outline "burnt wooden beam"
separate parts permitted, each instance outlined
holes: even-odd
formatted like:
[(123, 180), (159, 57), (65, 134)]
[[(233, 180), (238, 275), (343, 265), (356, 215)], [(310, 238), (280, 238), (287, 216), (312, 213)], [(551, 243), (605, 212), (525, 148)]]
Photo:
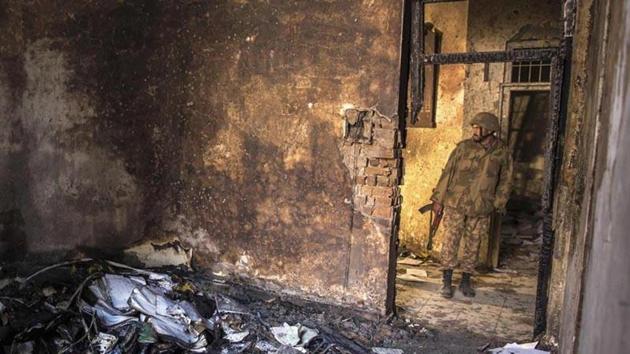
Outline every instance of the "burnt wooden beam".
[(563, 133), (567, 113), (570, 71), (570, 63), (572, 43), (572, 37), (565, 37), (562, 42), (557, 56), (552, 58), (552, 74), (550, 98), (550, 107), (551, 115), (548, 123), (546, 141), (544, 175), (544, 187), (542, 200), (543, 222), (542, 243), (540, 252), (534, 325), (534, 337), (545, 332), (547, 321), (547, 308), (549, 296), (549, 283), (551, 276), (555, 238), (553, 210), (557, 181), (562, 163), (562, 144), (561, 137)]
[(565, 129), (570, 87), (572, 49), (576, 12), (576, 0), (564, 0), (564, 37), (558, 50), (558, 55), (552, 59), (552, 71), (550, 99), (550, 108), (551, 114), (548, 124), (546, 140), (547, 144), (545, 152), (544, 181), (544, 187), (542, 201), (543, 221), (542, 243), (540, 252), (534, 324), (534, 338), (546, 332), (547, 322), (547, 312), (549, 296), (549, 284), (551, 276), (555, 243), (555, 236), (553, 212), (555, 201), (556, 187), (562, 164), (562, 153), (563, 149), (562, 138)]
[(424, 68), (421, 61), (424, 54), (424, 3), (420, 0), (414, 0), (412, 3), (411, 39), (412, 49), (410, 64), (411, 64), (411, 81), (411, 95), (412, 105), (411, 120), (412, 124), (415, 124), (419, 113), (422, 109), (424, 94), (423, 89), (424, 85), (423, 74)]
[(424, 65), (465, 64), (499, 62), (509, 62), (535, 60), (550, 60), (558, 55), (558, 48), (541, 48), (539, 49), (516, 49), (505, 51), (477, 52), (449, 53), (427, 54), (422, 56), (421, 60)]

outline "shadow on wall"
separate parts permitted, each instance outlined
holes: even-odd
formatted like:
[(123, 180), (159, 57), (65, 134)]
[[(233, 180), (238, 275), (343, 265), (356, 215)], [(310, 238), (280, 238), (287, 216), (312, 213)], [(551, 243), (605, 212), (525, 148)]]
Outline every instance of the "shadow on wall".
[[(231, 202), (245, 195), (278, 195), (280, 189), (290, 195), (281, 212), (265, 221), (256, 219), (278, 207), (272, 199), (260, 202), (261, 206), (251, 207), (249, 202), (238, 206), (239, 214), (232, 217), (243, 220), (244, 225), (230, 225), (225, 229), (246, 230), (258, 223), (270, 232), (286, 227), (291, 230), (285, 240), (277, 245), (278, 249), (288, 250), (288, 258), (298, 256), (296, 247), (290, 247), (298, 230), (309, 228), (296, 221), (312, 219), (313, 211), (300, 214), (292, 203), (303, 197), (301, 193), (305, 180), (316, 190), (324, 191), (341, 178), (323, 176), (302, 161), (283, 161), (276, 158), (287, 154), (276, 144), (263, 142), (255, 132), (242, 130), (236, 138), (246, 155), (244, 162), (249, 180), (233, 179), (232, 171), (225, 171), (200, 160), (197, 149), (224, 137), (216, 136), (231, 115), (229, 98), (221, 95), (214, 99), (191, 102), (201, 94), (209, 94), (200, 85), (210, 78), (202, 71), (199, 79), (193, 72), (208, 61), (193, 61), (193, 54), (203, 40), (202, 33), (216, 25), (204, 18), (182, 23), (181, 18), (190, 18), (194, 12), (209, 13), (208, 5), (184, 6), (168, 6), (146, 1), (127, 1), (116, 5), (106, 3), (101, 6), (83, 8), (80, 16), (31, 19), (45, 29), (31, 34), (26, 51), (17, 65), (22, 68), (24, 84), (10, 88), (16, 122), (24, 127), (13, 127), (21, 141), (22, 155), (15, 157), (18, 200), (15, 204), (24, 216), (29, 250), (42, 251), (68, 249), (78, 245), (93, 246), (123, 246), (141, 238), (143, 234), (161, 232), (165, 211), (170, 216), (180, 214), (183, 204), (195, 209), (195, 214), (213, 207), (212, 219), (235, 209), (235, 205), (222, 203), (227, 194)], [(294, 160), (301, 155), (338, 156), (338, 171), (344, 171), (337, 148), (321, 135), (331, 130), (327, 125), (302, 123), (312, 141), (303, 146), (292, 146)], [(213, 179), (212, 185), (195, 182), (199, 174)], [(237, 235), (243, 239), (241, 246), (251, 245), (246, 233)], [(321, 204), (320, 196), (311, 195), (310, 205)], [(257, 62), (252, 52), (250, 60), (241, 60), (239, 66)], [(183, 135), (200, 145), (182, 143)], [(240, 87), (232, 87), (232, 97), (238, 97)], [(271, 118), (279, 112), (270, 110), (263, 115)], [(252, 183), (253, 176), (260, 176), (259, 184)], [(250, 72), (252, 68), (242, 67), (239, 71)], [(182, 192), (188, 183), (193, 190)], [(38, 28), (30, 22), (23, 27)], [(336, 186), (328, 194), (339, 193)], [(207, 158), (221, 160), (217, 155)]]
[[(343, 292), (350, 243), (351, 205), (343, 201), (352, 199), (352, 183), (339, 150), (341, 121), (338, 112), (341, 98), (375, 100), (398, 58), (387, 58), (389, 52), (375, 47), (381, 34), (370, 24), (342, 14), (374, 11), (352, 3), (321, 4), (300, 1), (279, 3), (273, 6), (249, 3), (242, 6), (220, 5), (220, 12), (200, 3), (194, 12), (208, 16), (190, 17), (194, 56), (189, 69), (195, 73), (190, 82), (191, 114), (185, 126), (181, 180), (185, 188), (181, 191), (176, 229), (192, 230), (178, 233), (199, 252), (198, 263), (218, 269), (217, 261), (232, 266), (239, 274), (275, 281), (285, 287), (319, 288), (323, 294), (333, 288)], [(365, 67), (378, 61), (369, 75)], [(389, 8), (394, 6), (375, 5), (371, 8)], [(347, 40), (354, 45), (337, 45)], [(212, 40), (207, 40), (207, 33), (213, 33)], [(325, 17), (312, 14), (331, 13)], [(371, 81), (370, 76), (382, 77)]]
[(0, 212), (0, 253), (2, 256), (4, 261), (11, 262), (21, 260), (26, 253), (27, 248), (26, 241), (26, 235), (23, 229), (24, 227), (24, 220), (19, 210), (7, 210), (9, 211)]
[[(240, 273), (323, 294), (335, 286), (339, 294), (345, 293), (352, 222), (352, 181), (340, 151), (341, 121), (338, 110), (346, 102), (368, 106), (379, 102), (379, 109), (389, 114), (396, 111), (399, 52), (401, 7), (394, 3), (313, 2), (289, 1), (273, 3), (249, 2), (162, 2), (131, 0), (61, 4), (58, 0), (34, 4), (21, 24), (27, 48), (22, 51), (25, 83), (17, 95), (22, 98), (14, 115), (21, 124), (22, 157), (18, 158), (20, 182), (15, 207), (24, 215), (28, 252), (77, 248), (125, 247), (136, 242), (177, 236), (196, 251), (196, 263), (209, 267), (218, 261), (233, 265)], [(386, 261), (388, 238), (356, 240), (378, 260), (363, 267), (370, 273), (362, 286), (385, 291), (385, 284), (376, 284)], [(11, 11), (25, 11), (21, 5)]]
[(62, 16), (54, 11), (44, 11), (49, 17), (34, 17), (20, 24), (29, 37), (23, 53), (12, 59), (11, 65), (3, 58), (3, 68), (12, 84), (5, 98), (9, 102), (10, 134), (2, 136), (1, 163), (9, 163), (11, 174), (2, 176), (2, 188), (13, 191), (12, 202), (1, 205), (4, 210), (16, 209), (23, 216), (28, 252), (43, 252), (68, 250), (78, 246), (121, 247), (141, 238), (147, 226), (159, 219), (165, 204), (172, 202), (177, 182), (181, 152), (181, 110), (185, 105), (185, 71), (190, 53), (187, 41), (166, 37), (158, 31), (165, 16), (165, 10), (159, 11), (154, 3), (133, 1), (108, 8), (108, 3), (92, 9), (79, 8), (81, 15)]

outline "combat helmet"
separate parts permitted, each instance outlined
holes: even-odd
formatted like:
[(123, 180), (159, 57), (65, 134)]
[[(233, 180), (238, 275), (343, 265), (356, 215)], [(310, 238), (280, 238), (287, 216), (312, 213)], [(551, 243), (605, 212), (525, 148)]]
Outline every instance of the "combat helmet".
[(486, 112), (481, 112), (474, 116), (470, 123), (472, 125), (477, 125), (490, 132), (496, 132), (500, 131), (500, 127), (498, 118), (494, 114)]

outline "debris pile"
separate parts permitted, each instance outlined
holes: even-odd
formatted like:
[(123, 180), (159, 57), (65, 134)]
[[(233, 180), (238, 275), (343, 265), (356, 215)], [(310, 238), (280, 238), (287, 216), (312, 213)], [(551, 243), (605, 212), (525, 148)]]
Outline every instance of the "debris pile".
[(537, 274), (538, 261), (540, 254), (540, 247), (542, 240), (542, 215), (539, 213), (523, 211), (517, 211), (511, 210), (502, 218), (501, 235), (500, 266), (494, 269), (497, 272), (516, 274), (524, 274), (533, 275)]
[(536, 349), (538, 345), (538, 342), (532, 342), (530, 343), (519, 344), (515, 343), (510, 343), (500, 348), (492, 349), (488, 352), (496, 354), (548, 354), (550, 352)]
[[(37, 353), (44, 352), (67, 353), (206, 353), (356, 353), (387, 352), (385, 348), (369, 348), (366, 334), (362, 337), (364, 343), (349, 337), (338, 331), (305, 319), (300, 323), (284, 305), (274, 304), (275, 299), (244, 305), (234, 298), (213, 288), (194, 278), (197, 274), (186, 272), (178, 268), (156, 271), (133, 268), (116, 262), (85, 260), (66, 262), (45, 268), (26, 278), (15, 277), (8, 281), (3, 281), (0, 290), (0, 349), (8, 353)], [(353, 333), (361, 332), (355, 327)]]

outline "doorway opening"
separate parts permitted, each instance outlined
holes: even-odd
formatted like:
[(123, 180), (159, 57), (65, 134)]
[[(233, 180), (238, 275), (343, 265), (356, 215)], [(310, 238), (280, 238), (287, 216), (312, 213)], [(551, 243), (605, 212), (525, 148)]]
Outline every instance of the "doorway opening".
[(549, 91), (526, 91), (514, 90), (510, 92), (509, 123), (507, 142), (510, 147), (514, 163), (513, 182), (513, 190), (509, 210), (517, 209), (527, 211), (536, 211), (540, 209), (544, 182), (544, 170), (545, 130), (549, 115)]
[[(516, 0), (501, 1), (501, 6), (489, 7), (476, 2), (430, 0), (411, 5), (410, 64), (408, 113), (404, 122), (403, 173), (401, 185), (402, 204), (400, 209), (398, 233), (399, 248), (396, 269), (396, 309), (400, 314), (425, 322), (432, 327), (463, 330), (494, 342), (528, 340), (544, 326), (550, 252), (553, 244), (553, 232), (550, 228), (554, 180), (556, 170), (561, 102), (561, 94), (566, 58), (558, 48), (563, 48), (561, 2), (539, 1), (546, 10), (531, 14), (532, 6)], [(488, 237), (482, 240), (474, 282), (478, 296), (469, 299), (456, 290), (454, 299), (443, 299), (439, 293), (442, 275), (439, 262), (444, 229), (440, 228), (432, 238), (432, 249), (428, 249), (431, 217), (417, 210), (430, 202), (431, 193), (451, 152), (458, 142), (470, 137), (469, 121), (477, 112), (494, 112), (502, 121), (499, 136), (509, 147), (515, 162), (514, 187), (504, 216), (493, 215)], [(427, 33), (439, 33), (439, 49), (434, 47)], [(461, 278), (461, 271), (456, 269), (452, 283), (456, 288)], [(514, 37), (523, 42), (522, 46), (511, 46)], [(502, 31), (483, 30), (500, 27)]]

